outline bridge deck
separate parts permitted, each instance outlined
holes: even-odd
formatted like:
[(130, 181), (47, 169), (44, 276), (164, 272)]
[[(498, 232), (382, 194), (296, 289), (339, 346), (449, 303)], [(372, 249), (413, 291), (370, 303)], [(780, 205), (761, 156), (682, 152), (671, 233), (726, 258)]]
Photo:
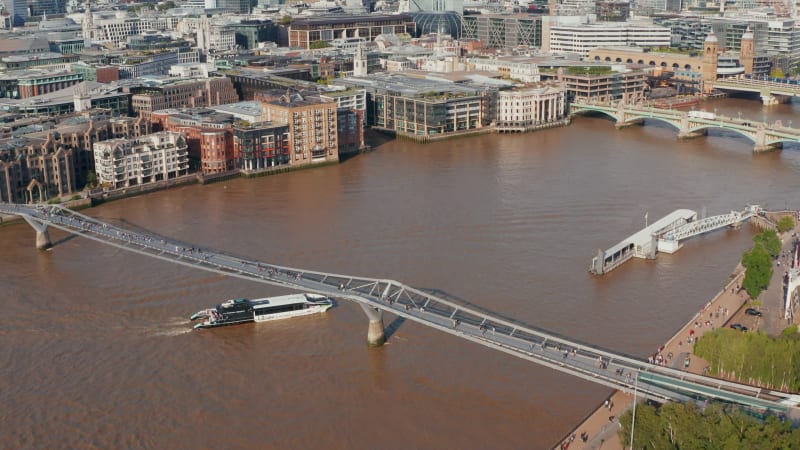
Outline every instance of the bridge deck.
[[(689, 400), (686, 385), (710, 398), (725, 398), (731, 392), (755, 399), (762, 391), (758, 388), (715, 379), (650, 364), (643, 360), (580, 342), (524, 324), (408, 286), (393, 280), (358, 277), (293, 268), (226, 254), (195, 246), (151, 233), (118, 227), (58, 206), (33, 207), (0, 203), (0, 213), (20, 215), (36, 222), (119, 248), (171, 262), (248, 280), (352, 300), (382, 311), (386, 311), (424, 325), (581, 378), (613, 388), (632, 391), (639, 373), (659, 374), (665, 381), (658, 383), (639, 383), (638, 390), (645, 397), (656, 400)], [(783, 412), (788, 395), (775, 393), (775, 400), (758, 407)], [(792, 406), (790, 413), (800, 412)]]

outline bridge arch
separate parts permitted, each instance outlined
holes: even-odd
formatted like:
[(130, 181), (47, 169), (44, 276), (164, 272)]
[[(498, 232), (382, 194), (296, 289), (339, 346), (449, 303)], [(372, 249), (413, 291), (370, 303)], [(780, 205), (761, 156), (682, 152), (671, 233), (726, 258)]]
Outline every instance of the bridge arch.
[(580, 108), (576, 110), (574, 109), (570, 111), (570, 115), (573, 116), (592, 114), (601, 114), (608, 117), (612, 119), (616, 122), (618, 122), (618, 119), (614, 112), (603, 109), (595, 109), (590, 107), (588, 108)]
[(599, 61), (601, 60), (600, 56), (596, 55), (594, 58), (595, 61)]
[(790, 138), (776, 137), (771, 139), (767, 137), (766, 144), (766, 145), (771, 146), (778, 144), (781, 144), (792, 143), (796, 144), (798, 141)]
[(689, 132), (691, 133), (703, 131), (712, 129), (716, 129), (730, 131), (734, 132), (737, 134), (746, 138), (750, 141), (754, 143), (756, 142), (754, 136), (750, 135), (745, 131), (735, 128), (731, 128), (714, 125), (704, 125), (706, 124), (691, 128), (690, 128)]
[(666, 124), (677, 131), (680, 131), (679, 121), (673, 121), (669, 119), (665, 118), (648, 116), (640, 115), (642, 116), (637, 115), (637, 116), (632, 115), (626, 118), (625, 122), (622, 122), (622, 124), (630, 124), (645, 120), (656, 121)]
[(629, 57), (626, 61), (627, 64), (632, 64), (633, 62), (634, 61), (630, 58)]
[(618, 56), (615, 60), (615, 62), (620, 63), (622, 62), (622, 59), (619, 57)]

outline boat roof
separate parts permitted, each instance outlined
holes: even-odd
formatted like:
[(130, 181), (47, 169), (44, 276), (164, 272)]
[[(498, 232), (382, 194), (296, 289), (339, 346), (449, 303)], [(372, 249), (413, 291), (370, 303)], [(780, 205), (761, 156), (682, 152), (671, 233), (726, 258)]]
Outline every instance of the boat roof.
[(253, 302), (253, 307), (257, 309), (267, 307), (287, 305), (289, 304), (306, 303), (310, 300), (319, 300), (325, 298), (325, 297), (321, 295), (300, 293), (301, 294), (292, 294), (281, 296), (250, 300)]

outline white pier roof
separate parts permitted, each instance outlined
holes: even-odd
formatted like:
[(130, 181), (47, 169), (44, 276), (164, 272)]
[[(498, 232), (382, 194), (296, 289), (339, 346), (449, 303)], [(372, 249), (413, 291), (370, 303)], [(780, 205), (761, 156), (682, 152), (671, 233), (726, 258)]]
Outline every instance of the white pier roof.
[(633, 243), (635, 249), (639, 248), (644, 249), (650, 245), (651, 241), (651, 237), (654, 233), (658, 233), (675, 226), (679, 226), (696, 219), (697, 214), (695, 211), (687, 209), (678, 209), (658, 220), (606, 250), (605, 255), (608, 257), (628, 247)]

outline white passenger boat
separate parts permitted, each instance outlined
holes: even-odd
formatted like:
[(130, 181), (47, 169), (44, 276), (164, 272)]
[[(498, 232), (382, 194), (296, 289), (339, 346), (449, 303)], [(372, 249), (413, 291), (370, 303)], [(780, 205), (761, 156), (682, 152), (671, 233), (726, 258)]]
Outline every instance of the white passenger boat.
[(333, 305), (332, 300), (326, 296), (304, 293), (306, 294), (295, 294), (251, 300), (244, 298), (229, 299), (213, 308), (202, 310), (191, 316), (190, 320), (206, 319), (201, 323), (196, 324), (193, 328), (209, 328), (251, 322), (261, 322), (311, 314), (325, 311)]

